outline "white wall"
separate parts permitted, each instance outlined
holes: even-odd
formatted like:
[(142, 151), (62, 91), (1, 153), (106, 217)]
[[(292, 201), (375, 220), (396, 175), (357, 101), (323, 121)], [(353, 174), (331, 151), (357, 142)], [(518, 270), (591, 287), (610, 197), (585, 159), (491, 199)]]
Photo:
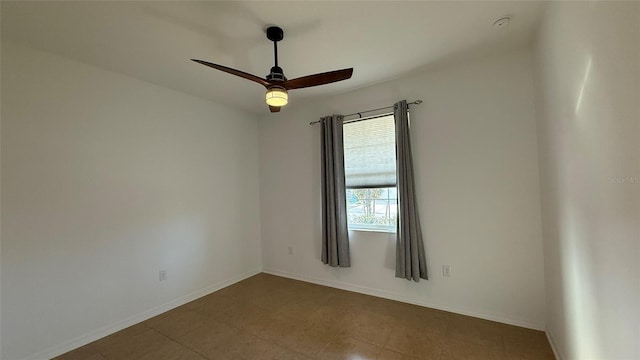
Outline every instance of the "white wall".
[[(295, 91), (291, 95), (293, 106), (260, 120), (260, 182), (263, 264), (266, 271), (500, 321), (540, 329), (544, 328), (544, 287), (539, 184), (531, 56), (529, 50), (520, 50), (492, 57), (473, 59), (459, 63), (443, 64), (392, 81), (317, 101), (296, 104)], [(351, 232), (352, 268), (333, 269), (320, 262), (321, 229), (319, 128), (307, 124), (326, 114), (347, 113), (390, 105), (403, 98), (410, 100), (422, 99), (426, 102), (411, 110), (414, 156), (421, 217), (431, 280), (416, 283), (394, 278), (394, 234), (366, 232)], [(441, 269), (442, 264), (452, 265), (452, 276), (444, 279)], [(288, 246), (293, 246), (293, 255), (288, 255)]]
[[(213, 103), (79, 63), (2, 41), (2, 310), (3, 360), (12, 360), (26, 357), (47, 358), (167, 309), (259, 270), (261, 266), (258, 181), (258, 126), (253, 116)], [(158, 276), (159, 269), (168, 270), (168, 280), (160, 283)]]
[(538, 129), (539, 139), (547, 304), (547, 330), (561, 359), (640, 359), (640, 68), (640, 2), (555, 2), (550, 4), (539, 34), (536, 52)]

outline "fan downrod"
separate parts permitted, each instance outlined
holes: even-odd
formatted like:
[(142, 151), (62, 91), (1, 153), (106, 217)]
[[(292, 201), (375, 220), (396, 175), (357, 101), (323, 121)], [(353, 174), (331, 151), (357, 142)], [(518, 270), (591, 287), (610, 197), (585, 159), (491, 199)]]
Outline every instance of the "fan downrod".
[(266, 34), (268, 39), (273, 42), (274, 48), (274, 63), (275, 65), (271, 68), (270, 72), (266, 77), (267, 80), (271, 82), (275, 81), (280, 82), (286, 81), (283, 71), (278, 65), (278, 57), (277, 42), (281, 41), (284, 37), (283, 30), (279, 27), (275, 26), (271, 26), (266, 29)]

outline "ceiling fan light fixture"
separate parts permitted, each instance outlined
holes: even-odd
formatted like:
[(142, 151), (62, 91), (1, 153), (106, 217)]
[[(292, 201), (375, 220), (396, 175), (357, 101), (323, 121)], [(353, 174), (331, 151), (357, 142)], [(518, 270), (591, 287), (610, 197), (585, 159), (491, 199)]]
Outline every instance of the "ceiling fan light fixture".
[(288, 101), (288, 94), (285, 88), (278, 86), (273, 86), (267, 89), (265, 99), (266, 97), (266, 102), (269, 106), (280, 107), (287, 105)]

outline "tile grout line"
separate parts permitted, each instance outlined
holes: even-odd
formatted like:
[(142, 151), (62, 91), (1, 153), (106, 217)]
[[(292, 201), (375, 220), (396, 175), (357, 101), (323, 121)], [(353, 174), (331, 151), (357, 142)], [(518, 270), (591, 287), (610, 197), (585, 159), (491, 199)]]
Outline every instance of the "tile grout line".
[(212, 360), (210, 358), (201, 353), (195, 349), (191, 348), (188, 346), (184, 344), (177, 339), (172, 338), (172, 337), (158, 329), (156, 329), (146, 324), (144, 324), (147, 328), (161, 335), (182, 347), (191, 351), (199, 355), (205, 359), (210, 360)]
[(331, 339), (316, 353), (316, 355), (321, 354), (324, 350), (325, 349), (337, 338), (338, 334), (339, 333), (335, 333)]
[(107, 357), (95, 347), (91, 344), (93, 343), (88, 343), (90, 344), (87, 344), (90, 348), (100, 355), (101, 358), (107, 360)]

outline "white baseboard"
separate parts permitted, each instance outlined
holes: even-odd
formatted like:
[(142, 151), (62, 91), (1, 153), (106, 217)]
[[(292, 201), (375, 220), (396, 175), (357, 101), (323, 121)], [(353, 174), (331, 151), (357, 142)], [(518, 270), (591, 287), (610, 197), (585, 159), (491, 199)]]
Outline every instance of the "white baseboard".
[(558, 348), (555, 341), (554, 342), (554, 337), (552, 333), (548, 330), (546, 330), (545, 333), (547, 337), (549, 343), (555, 356), (556, 360), (563, 360), (564, 358)]
[(54, 346), (45, 350), (25, 358), (23, 360), (37, 360), (50, 359), (114, 333), (163, 313), (172, 309), (236, 283), (261, 272), (261, 269), (255, 269), (217, 283), (186, 295), (179, 298), (123, 320), (100, 328), (81, 336), (59, 345)]
[(331, 287), (364, 294), (388, 299), (436, 309), (498, 322), (532, 329), (544, 331), (544, 324), (511, 318), (503, 315), (477, 312), (467, 309), (463, 309), (437, 303), (416, 299), (406, 297), (402, 295), (384, 290), (376, 289), (334, 280), (329, 280), (313, 277), (295, 274), (280, 270), (268, 268), (264, 268), (263, 272), (270, 274)]

